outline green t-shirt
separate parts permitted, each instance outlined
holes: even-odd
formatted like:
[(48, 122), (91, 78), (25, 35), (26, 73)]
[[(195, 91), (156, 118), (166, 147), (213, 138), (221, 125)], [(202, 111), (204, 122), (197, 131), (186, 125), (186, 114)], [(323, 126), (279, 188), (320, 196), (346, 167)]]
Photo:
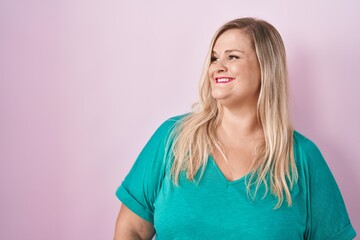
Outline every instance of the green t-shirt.
[(167, 141), (175, 123), (181, 120), (182, 116), (169, 119), (164, 122), (153, 135), (140, 154), (130, 172), (116, 192), (117, 197), (130, 209), (142, 218), (154, 224), (157, 240), (194, 240), (199, 239), (246, 240), (264, 239), (269, 240), (295, 240), (299, 239), (340, 240), (347, 240), (352, 239), (357, 235), (351, 224), (340, 192), (334, 178), (320, 152), (314, 143), (295, 131), (294, 135), (294, 150), (299, 179), (291, 192), (293, 205), (289, 208), (285, 200), (280, 209), (274, 210), (277, 198), (269, 192), (263, 199), (264, 187), (260, 187), (256, 198), (252, 200), (248, 197), (246, 190), (246, 176), (234, 181), (228, 181), (215, 163), (214, 159), (210, 155), (202, 178), (198, 184), (186, 179), (184, 172), (180, 175), (179, 186), (174, 186), (169, 176), (169, 159), (164, 159)]

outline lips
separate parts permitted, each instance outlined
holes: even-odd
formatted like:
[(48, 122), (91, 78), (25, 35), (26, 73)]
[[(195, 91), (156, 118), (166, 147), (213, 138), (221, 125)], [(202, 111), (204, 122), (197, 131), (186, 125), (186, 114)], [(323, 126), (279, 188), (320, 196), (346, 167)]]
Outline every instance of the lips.
[(227, 77), (216, 77), (215, 80), (216, 83), (228, 83), (234, 80), (235, 80), (235, 78)]

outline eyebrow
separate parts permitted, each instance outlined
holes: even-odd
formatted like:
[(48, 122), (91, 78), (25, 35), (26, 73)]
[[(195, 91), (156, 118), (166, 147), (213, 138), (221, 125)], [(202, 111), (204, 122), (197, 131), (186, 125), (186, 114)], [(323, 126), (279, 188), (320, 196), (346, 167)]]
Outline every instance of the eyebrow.
[[(245, 52), (238, 49), (229, 49), (225, 51), (225, 53), (234, 52), (234, 51), (238, 52), (245, 53)], [(216, 53), (217, 52), (213, 50), (212, 53)]]

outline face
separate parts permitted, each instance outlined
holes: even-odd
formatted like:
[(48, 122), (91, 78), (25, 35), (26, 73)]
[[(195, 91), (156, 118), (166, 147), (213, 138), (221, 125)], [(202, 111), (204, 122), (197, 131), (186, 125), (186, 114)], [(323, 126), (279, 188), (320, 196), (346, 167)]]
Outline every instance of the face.
[(208, 71), (208, 76), (211, 83), (212, 96), (219, 101), (222, 105), (230, 107), (252, 106), (256, 107), (260, 86), (260, 80), (261, 76), (260, 69), (255, 50), (253, 49), (251, 40), (248, 35), (241, 30), (237, 29), (232, 29), (226, 31), (219, 36), (213, 47), (211, 62)]

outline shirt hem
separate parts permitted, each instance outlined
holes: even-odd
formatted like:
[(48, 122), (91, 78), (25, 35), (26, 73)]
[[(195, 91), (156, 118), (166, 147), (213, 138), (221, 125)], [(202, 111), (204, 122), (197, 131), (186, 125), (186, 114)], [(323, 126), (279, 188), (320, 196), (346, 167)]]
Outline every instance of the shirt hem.
[(355, 238), (356, 234), (356, 233), (353, 227), (350, 222), (344, 229), (343, 229), (334, 235), (327, 239), (328, 240), (350, 240)]
[(127, 191), (123, 185), (121, 185), (116, 192), (116, 194), (117, 198), (133, 212), (140, 217), (145, 220), (153, 224), (154, 224), (153, 215), (147, 208), (142, 205)]

